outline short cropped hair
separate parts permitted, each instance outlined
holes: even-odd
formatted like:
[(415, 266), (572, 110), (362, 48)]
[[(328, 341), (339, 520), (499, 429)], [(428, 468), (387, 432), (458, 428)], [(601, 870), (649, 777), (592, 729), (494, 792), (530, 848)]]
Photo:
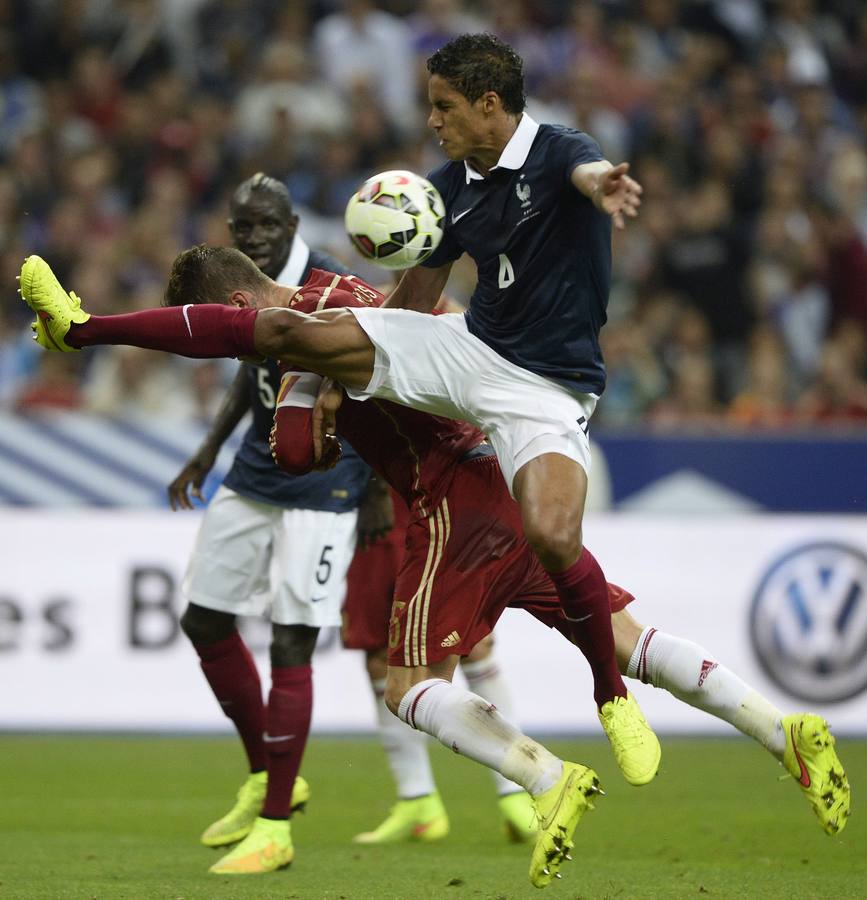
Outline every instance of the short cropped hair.
[(499, 95), (505, 111), (511, 114), (520, 114), (526, 105), (522, 59), (514, 49), (494, 35), (487, 33), (459, 35), (434, 52), (427, 60), (427, 69), (431, 75), (439, 75), (472, 103), (489, 90)]
[(250, 202), (254, 195), (265, 195), (276, 204), (287, 218), (291, 217), (293, 212), (291, 197), (288, 189), (284, 183), (262, 172), (258, 172), (238, 186), (232, 195), (231, 206), (239, 206)]
[(174, 260), (164, 298), (164, 306), (179, 306), (188, 304), (227, 303), (232, 293), (237, 290), (246, 290), (256, 293), (261, 291), (270, 281), (246, 255), (233, 248), (208, 246), (201, 244), (180, 253)]

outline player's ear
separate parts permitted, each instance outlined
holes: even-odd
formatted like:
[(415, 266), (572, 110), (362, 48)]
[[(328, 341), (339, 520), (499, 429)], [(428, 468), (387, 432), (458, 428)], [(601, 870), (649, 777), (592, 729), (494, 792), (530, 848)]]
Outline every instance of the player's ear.
[(240, 290), (236, 290), (231, 293), (228, 299), (228, 303), (239, 308), (251, 308), (255, 307), (253, 295), (250, 291)]
[(493, 91), (487, 91), (481, 98), (483, 111), (487, 114), (491, 114), (495, 112), (497, 108), (502, 106), (501, 100), (498, 94)]

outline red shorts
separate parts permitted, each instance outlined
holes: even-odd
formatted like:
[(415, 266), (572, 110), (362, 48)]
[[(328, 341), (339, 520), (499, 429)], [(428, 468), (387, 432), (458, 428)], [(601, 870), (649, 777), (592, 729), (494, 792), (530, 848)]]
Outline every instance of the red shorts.
[(402, 499), (392, 493), (395, 516), (394, 526), (387, 536), (377, 540), (365, 550), (357, 549), (347, 574), (347, 591), (342, 613), (341, 635), (344, 646), (349, 649), (380, 650), (386, 647), (389, 621), (397, 573), (403, 560), (407, 525), (409, 513)]
[[(510, 497), (495, 456), (486, 456), (459, 463), (446, 497), (431, 515), (407, 528), (406, 550), (397, 580), (388, 633), (389, 664), (397, 666), (430, 665), (452, 654), (465, 655), (490, 632), (506, 607), (524, 608), (549, 627), (555, 627), (568, 637), (570, 631), (552, 583), (524, 538), (519, 508)], [(615, 585), (608, 586), (613, 612), (622, 610), (634, 597)]]

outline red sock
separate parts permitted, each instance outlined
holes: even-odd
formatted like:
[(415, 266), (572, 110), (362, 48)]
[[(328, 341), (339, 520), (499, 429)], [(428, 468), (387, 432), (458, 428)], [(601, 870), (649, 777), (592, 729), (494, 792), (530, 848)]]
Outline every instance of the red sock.
[(92, 316), (84, 323), (72, 325), (65, 339), (69, 345), (77, 348), (106, 344), (123, 344), (164, 351), (195, 358), (206, 358), (256, 356), (253, 333), (257, 310), (248, 308), (240, 309), (219, 303), (148, 309), (126, 314), (107, 316)]
[(579, 559), (563, 572), (549, 574), (557, 590), (564, 613), (571, 624), (572, 638), (590, 664), (594, 680), (594, 699), (598, 707), (617, 696), (626, 697), (627, 691), (618, 668), (615, 653), (607, 581), (598, 563), (585, 546)]
[(216, 643), (205, 645), (194, 645), (200, 659), (203, 672), (226, 716), (232, 720), (244, 745), (251, 771), (260, 771), (266, 768), (267, 761), (263, 736), (265, 725), (265, 713), (259, 676), (252, 656), (238, 633), (234, 632), (230, 637)]
[(276, 667), (272, 669), (272, 688), (268, 699), (266, 749), (268, 764), (268, 783), (265, 802), (261, 815), (267, 818), (283, 819), (289, 816), (293, 786), (298, 773), (309, 733), (312, 709), (312, 669), (310, 665), (289, 667)]

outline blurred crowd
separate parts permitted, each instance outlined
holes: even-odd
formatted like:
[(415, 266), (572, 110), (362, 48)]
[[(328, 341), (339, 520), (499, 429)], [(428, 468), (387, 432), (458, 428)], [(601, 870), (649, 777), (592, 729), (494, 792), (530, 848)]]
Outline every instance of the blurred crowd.
[[(355, 255), (342, 231), (343, 206), (360, 181), (377, 170), (399, 167), (426, 173), (442, 159), (426, 127), (425, 56), (463, 31), (492, 31), (514, 45), (524, 58), (531, 116), (587, 130), (613, 162), (628, 160), (645, 190), (641, 216), (615, 237), (614, 283), (603, 343), (610, 383), (594, 419), (599, 426), (685, 429), (831, 427), (867, 425), (867, 7), (862, 0), (421, 0), (0, 0), (0, 275), (5, 286), (0, 313), (0, 408), (26, 410), (51, 406), (117, 413), (129, 410), (208, 418), (218, 404), (232, 364), (194, 363), (116, 347), (85, 354), (45, 354), (31, 343), (27, 312), (15, 295), (15, 276), (26, 253), (41, 253), (96, 314), (158, 305), (170, 264), (177, 251), (199, 241), (226, 243), (227, 198), (239, 181), (260, 169), (288, 183), (307, 243), (332, 252), (368, 278), (383, 280)], [(471, 263), (458, 264), (448, 291), (465, 302), (475, 281)]]

